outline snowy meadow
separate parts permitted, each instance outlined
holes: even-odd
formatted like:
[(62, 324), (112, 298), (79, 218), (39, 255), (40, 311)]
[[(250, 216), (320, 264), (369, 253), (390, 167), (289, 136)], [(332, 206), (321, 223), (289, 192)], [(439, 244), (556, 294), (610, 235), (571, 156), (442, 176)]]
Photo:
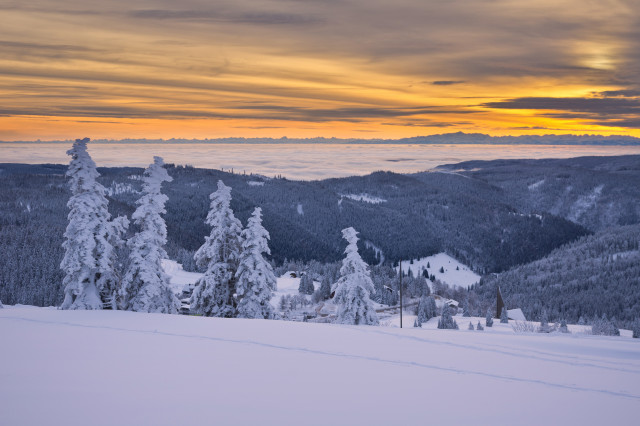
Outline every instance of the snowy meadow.
[(480, 331), (353, 326), (279, 321), (211, 318), (116, 311), (69, 311), (19, 306), (0, 309), (0, 335), (3, 340), (0, 395), (2, 425), (63, 424), (67, 425), (204, 424), (371, 424), (504, 424), (513, 421), (522, 425), (557, 424), (601, 425), (611, 422), (622, 425), (633, 425), (640, 399), (640, 345), (636, 339), (570, 334), (515, 334), (509, 325), (497, 324), (493, 328)]

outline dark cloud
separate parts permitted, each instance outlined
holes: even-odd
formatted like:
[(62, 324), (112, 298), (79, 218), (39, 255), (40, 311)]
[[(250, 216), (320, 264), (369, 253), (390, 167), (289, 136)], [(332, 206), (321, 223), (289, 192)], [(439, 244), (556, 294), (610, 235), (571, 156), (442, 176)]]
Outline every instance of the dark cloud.
[(640, 99), (618, 98), (565, 98), (543, 97), (525, 97), (501, 101), (484, 103), (480, 105), (487, 108), (512, 109), (537, 110), (553, 110), (596, 114), (601, 115), (634, 114), (640, 114)]
[(438, 80), (436, 81), (432, 81), (431, 84), (434, 85), (451, 85), (462, 84), (466, 82), (464, 81), (444, 80)]
[(430, 127), (443, 128), (456, 127), (472, 125), (474, 123), (468, 122), (463, 122), (459, 121), (453, 122), (436, 122), (428, 120), (420, 120), (422, 121), (396, 122), (384, 122), (380, 124), (390, 126), (413, 127), (421, 127), (426, 128)]
[(141, 19), (163, 20), (186, 21), (201, 21), (229, 23), (265, 25), (295, 25), (319, 23), (322, 20), (315, 16), (284, 13), (258, 12), (230, 13), (232, 14), (205, 10), (178, 10), (151, 9), (147, 10), (136, 10), (129, 13), (130, 17)]
[(545, 117), (567, 120), (580, 120), (593, 125), (635, 129), (640, 128), (640, 98), (616, 97), (588, 98), (561, 98), (539, 97), (526, 97), (482, 104), (483, 107), (505, 109), (539, 110), (552, 111), (539, 114)]
[(265, 129), (280, 129), (285, 128), (287, 127), (279, 126), (233, 126), (233, 128), (246, 129), (258, 130)]
[(95, 52), (99, 50), (85, 46), (61, 44), (49, 44), (25, 42), (20, 42), (4, 40), (0, 40), (0, 48), (2, 52), (6, 53), (10, 52), (19, 53), (23, 55), (27, 53), (32, 54), (43, 54), (56, 55), (62, 52), (74, 52), (78, 53)]
[(640, 90), (616, 90), (614, 91), (609, 91), (597, 92), (597, 95), (605, 97), (640, 97)]
[(612, 119), (608, 120), (592, 121), (591, 124), (602, 126), (623, 128), (634, 129), (640, 129), (640, 116), (635, 118)]
[(369, 119), (377, 119), (419, 116), (437, 114), (472, 114), (478, 112), (473, 110), (445, 108), (434, 106), (427, 106), (416, 108), (395, 108), (373, 107), (348, 107), (325, 109), (304, 108), (278, 105), (241, 105), (233, 108), (240, 110), (259, 110), (268, 112), (274, 111), (279, 114), (283, 113), (300, 121), (338, 121), (357, 122)]
[[(317, 123), (328, 122), (347, 122), (356, 123), (370, 120), (408, 117), (456, 112), (469, 113), (474, 111), (444, 110), (436, 107), (412, 108), (378, 108), (374, 107), (360, 108), (351, 108), (319, 109), (299, 107), (270, 105), (256, 106), (242, 106), (227, 108), (224, 112), (210, 111), (202, 109), (175, 109), (153, 108), (141, 106), (120, 106), (83, 104), (81, 105), (67, 105), (59, 107), (55, 105), (50, 105), (28, 108), (0, 108), (0, 114), (4, 116), (54, 116), (77, 117), (124, 118), (139, 118), (190, 119), (197, 118), (240, 119), (286, 121), (296, 121)], [(427, 122), (428, 127), (445, 127), (445, 123), (437, 123)], [(257, 113), (246, 113), (242, 111), (260, 111)]]
[(559, 130), (557, 129), (551, 129), (547, 127), (541, 126), (520, 126), (518, 127), (510, 127), (510, 129), (519, 130)]

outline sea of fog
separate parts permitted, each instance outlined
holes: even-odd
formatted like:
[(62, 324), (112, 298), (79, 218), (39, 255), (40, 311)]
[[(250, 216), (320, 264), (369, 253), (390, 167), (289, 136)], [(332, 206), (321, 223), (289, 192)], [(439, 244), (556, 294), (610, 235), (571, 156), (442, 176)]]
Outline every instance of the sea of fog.
[[(440, 165), (460, 162), (469, 160), (561, 158), (584, 156), (603, 156), (631, 154), (640, 154), (640, 146), (510, 145), (445, 145), (425, 144), (419, 145), (325, 144), (125, 144), (96, 143), (89, 145), (90, 154), (99, 166), (147, 166), (156, 155), (164, 158), (165, 162), (204, 168), (220, 169), (259, 174), (270, 177), (280, 175), (292, 179), (309, 180), (367, 174), (379, 170), (407, 173), (428, 170)], [(70, 147), (60, 143), (0, 143), (0, 163), (68, 163), (69, 159), (65, 151)]]

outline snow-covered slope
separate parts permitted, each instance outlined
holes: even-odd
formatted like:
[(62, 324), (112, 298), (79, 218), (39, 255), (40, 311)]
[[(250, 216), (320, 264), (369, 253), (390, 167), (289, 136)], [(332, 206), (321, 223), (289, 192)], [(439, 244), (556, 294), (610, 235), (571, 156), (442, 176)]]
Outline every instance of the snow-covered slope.
[[(414, 276), (421, 274), (423, 269), (430, 265), (428, 269), (429, 275), (435, 275), (435, 278), (452, 286), (458, 286), (467, 288), (476, 283), (480, 280), (480, 276), (475, 273), (468, 267), (445, 253), (439, 253), (434, 255), (416, 260), (410, 261), (402, 261), (402, 267), (403, 271), (411, 270)], [(444, 268), (444, 273), (440, 273), (440, 268)]]
[[(281, 276), (277, 278), (277, 288), (272, 297), (271, 302), (273, 306), (277, 307), (281, 297), (287, 295), (294, 296), (299, 294), (300, 277), (292, 277), (293, 271), (288, 271)], [(314, 280), (314, 288), (318, 290), (320, 283)]]
[(349, 424), (387, 425), (396, 424), (577, 424), (582, 425), (635, 424), (640, 400), (640, 343), (636, 339), (577, 335), (548, 335), (350, 326), (259, 320), (225, 319), (112, 311), (62, 311), (54, 309), (6, 306), (0, 313), (0, 425), (133, 425), (256, 424), (273, 425), (306, 424), (310, 425)]
[(162, 266), (164, 270), (170, 277), (170, 284), (174, 293), (178, 295), (181, 293), (185, 285), (189, 284), (193, 284), (204, 274), (184, 271), (181, 264), (169, 259), (162, 259)]
[(342, 197), (357, 201), (360, 201), (371, 204), (378, 204), (387, 202), (387, 200), (382, 198), (371, 195), (364, 193), (359, 194), (341, 194), (341, 198)]

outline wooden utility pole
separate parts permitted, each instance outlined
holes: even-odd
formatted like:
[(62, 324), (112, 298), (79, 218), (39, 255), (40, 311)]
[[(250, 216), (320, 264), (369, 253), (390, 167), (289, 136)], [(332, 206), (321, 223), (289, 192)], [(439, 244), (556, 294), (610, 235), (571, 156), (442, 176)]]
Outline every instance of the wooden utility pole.
[(400, 289), (399, 287), (400, 307), (400, 328), (402, 328), (403, 304), (402, 282), (402, 263), (401, 259), (399, 265), (399, 283)]

